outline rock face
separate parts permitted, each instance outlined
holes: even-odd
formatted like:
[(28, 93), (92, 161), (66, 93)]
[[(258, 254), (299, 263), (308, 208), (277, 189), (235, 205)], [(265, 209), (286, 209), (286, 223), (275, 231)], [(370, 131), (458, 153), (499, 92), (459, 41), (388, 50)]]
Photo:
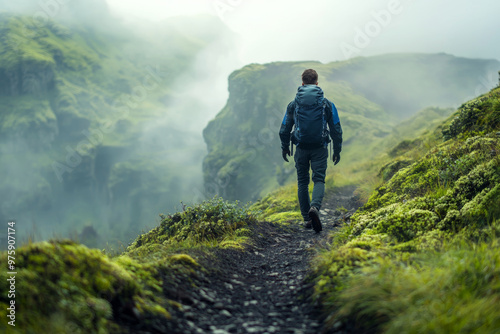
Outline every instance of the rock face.
[(54, 81), (54, 70), (49, 66), (44, 66), (44, 64), (35, 64), (32, 66), (23, 65), (19, 64), (17, 68), (11, 70), (5, 69), (0, 69), (0, 96), (7, 96), (30, 95), (41, 96), (50, 92), (55, 88)]
[[(204, 170), (206, 190), (210, 194), (218, 193), (227, 198), (237, 198), (244, 192), (249, 193), (241, 199), (255, 198), (263, 188), (267, 187), (270, 181), (268, 175), (268, 168), (276, 168), (277, 160), (275, 156), (277, 132), (282, 119), (282, 101), (292, 98), (295, 90), (293, 77), (294, 73), (289, 70), (291, 65), (284, 62), (265, 66), (259, 65), (250, 65), (239, 71), (233, 73), (229, 78), (229, 87), (230, 97), (225, 107), (214, 121), (210, 122), (204, 131), (204, 137), (207, 144), (209, 154), (204, 161)], [(279, 78), (284, 78), (285, 87), (277, 92), (276, 86), (280, 85)]]
[[(252, 64), (234, 72), (229, 78), (229, 98), (226, 105), (204, 130), (204, 137), (209, 151), (203, 165), (206, 192), (219, 194), (229, 199), (254, 200), (261, 194), (282, 184), (295, 172), (290, 164), (284, 165), (281, 156), (278, 132), (287, 104), (294, 98), (296, 90), (301, 82), (300, 75), (305, 68), (315, 68), (320, 75), (319, 84), (324, 89), (326, 97), (334, 101), (338, 109), (344, 132), (344, 150), (354, 149), (360, 146), (372, 145), (395, 130), (398, 122), (409, 118), (426, 106), (448, 107), (460, 103), (470, 96), (477, 94), (476, 90), (486, 91), (489, 87), (478, 86), (478, 76), (491, 77), (500, 63), (495, 60), (479, 60), (458, 58), (444, 54), (432, 55), (403, 54), (354, 59), (349, 61), (326, 64), (315, 62), (298, 62), (274, 63), (262, 65)], [(426, 122), (432, 123), (434, 119), (423, 119), (421, 127), (426, 127)]]

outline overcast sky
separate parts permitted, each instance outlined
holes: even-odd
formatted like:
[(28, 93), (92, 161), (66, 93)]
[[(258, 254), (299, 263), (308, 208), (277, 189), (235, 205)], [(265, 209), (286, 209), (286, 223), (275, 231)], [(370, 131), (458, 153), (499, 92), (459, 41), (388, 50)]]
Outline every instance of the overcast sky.
[(159, 20), (170, 16), (204, 14), (218, 15), (227, 27), (237, 33), (240, 48), (237, 53), (241, 65), (254, 62), (262, 63), (283, 60), (319, 60), (323, 62), (346, 59), (357, 55), (366, 56), (394, 52), (423, 52), (430, 53), (443, 52), (464, 57), (500, 59), (500, 1), (493, 0), (307, 0), (133, 0), (107, 0), (113, 12), (132, 18)]

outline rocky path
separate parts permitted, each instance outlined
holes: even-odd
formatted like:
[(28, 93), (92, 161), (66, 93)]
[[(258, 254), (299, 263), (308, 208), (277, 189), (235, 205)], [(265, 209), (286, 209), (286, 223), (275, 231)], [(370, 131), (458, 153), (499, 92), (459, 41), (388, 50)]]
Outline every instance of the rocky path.
[(319, 333), (322, 326), (310, 305), (303, 300), (309, 288), (304, 282), (310, 263), (315, 251), (326, 238), (329, 233), (337, 228), (360, 206), (352, 194), (353, 188), (339, 189), (326, 197), (321, 213), (323, 226), (323, 232), (319, 234), (298, 225), (287, 228), (269, 223), (262, 223), (256, 229), (256, 245), (250, 247), (244, 252), (232, 250), (221, 250), (217, 255), (218, 263), (213, 264), (218, 270), (210, 273), (198, 289), (191, 291), (184, 309), (183, 317), (179, 324), (180, 333), (211, 333), (216, 334), (239, 333), (293, 333), (298, 334)]

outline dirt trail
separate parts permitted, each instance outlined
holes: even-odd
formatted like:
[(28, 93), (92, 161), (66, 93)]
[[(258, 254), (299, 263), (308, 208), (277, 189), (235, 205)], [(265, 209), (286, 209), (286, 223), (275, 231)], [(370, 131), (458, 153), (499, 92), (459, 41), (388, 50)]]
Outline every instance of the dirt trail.
[[(218, 262), (212, 264), (216, 269), (206, 276), (203, 282), (197, 284), (199, 289), (187, 291), (185, 312), (177, 314), (179, 321), (179, 333), (211, 333), (216, 334), (239, 333), (287, 333), (304, 334), (320, 332), (322, 325), (317, 318), (314, 311), (303, 299), (304, 291), (308, 288), (303, 281), (307, 274), (311, 260), (317, 247), (326, 240), (327, 235), (343, 223), (345, 217), (350, 215), (359, 207), (359, 203), (353, 195), (354, 188), (343, 188), (330, 193), (325, 199), (321, 213), (323, 232), (319, 234), (298, 225), (287, 229), (271, 223), (261, 223), (256, 229), (256, 246), (250, 247), (244, 252), (232, 250), (222, 250), (217, 254)], [(350, 211), (346, 214), (337, 209), (342, 207)]]

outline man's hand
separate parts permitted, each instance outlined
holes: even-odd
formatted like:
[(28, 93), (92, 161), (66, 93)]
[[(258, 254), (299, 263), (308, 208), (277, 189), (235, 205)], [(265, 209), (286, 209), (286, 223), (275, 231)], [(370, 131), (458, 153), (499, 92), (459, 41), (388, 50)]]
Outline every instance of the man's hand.
[(287, 155), (290, 156), (290, 151), (287, 147), (287, 149), (283, 149), (282, 151), (282, 155), (283, 159), (287, 162), (289, 162), (288, 157), (287, 159)]
[(340, 159), (340, 153), (334, 153), (332, 157), (332, 162), (333, 160), (335, 166), (336, 165), (339, 163)]

